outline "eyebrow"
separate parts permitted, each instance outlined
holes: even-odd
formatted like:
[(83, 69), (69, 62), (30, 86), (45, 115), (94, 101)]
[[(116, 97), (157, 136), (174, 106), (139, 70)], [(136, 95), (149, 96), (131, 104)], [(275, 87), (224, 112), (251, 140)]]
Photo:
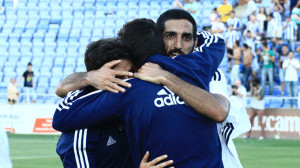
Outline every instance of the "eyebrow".
[(171, 33), (176, 34), (178, 33), (174, 31), (173, 31), (167, 31), (162, 34), (164, 35)]

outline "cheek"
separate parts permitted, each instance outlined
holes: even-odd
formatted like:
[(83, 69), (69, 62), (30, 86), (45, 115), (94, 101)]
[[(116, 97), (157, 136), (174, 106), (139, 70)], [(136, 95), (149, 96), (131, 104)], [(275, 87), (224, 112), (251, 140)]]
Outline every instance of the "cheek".
[(184, 44), (183, 51), (186, 55), (187, 54), (191, 52), (192, 50), (193, 52), (194, 44), (190, 42), (185, 42)]

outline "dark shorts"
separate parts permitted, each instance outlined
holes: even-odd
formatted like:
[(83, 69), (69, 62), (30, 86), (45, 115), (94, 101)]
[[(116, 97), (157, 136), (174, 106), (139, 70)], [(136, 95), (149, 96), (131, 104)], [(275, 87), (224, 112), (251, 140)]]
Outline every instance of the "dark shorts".
[[(233, 49), (227, 48), (227, 54), (233, 55)], [(232, 59), (233, 58), (229, 58), (228, 56), (228, 61), (231, 61)]]
[(16, 100), (12, 99), (8, 99), (8, 103), (11, 104), (16, 104)]

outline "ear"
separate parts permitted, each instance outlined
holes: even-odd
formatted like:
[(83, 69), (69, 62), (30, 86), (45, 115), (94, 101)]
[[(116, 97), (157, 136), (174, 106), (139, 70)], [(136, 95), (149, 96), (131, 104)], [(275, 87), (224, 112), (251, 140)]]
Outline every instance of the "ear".
[(196, 49), (198, 41), (198, 38), (196, 38), (194, 45), (194, 51)]

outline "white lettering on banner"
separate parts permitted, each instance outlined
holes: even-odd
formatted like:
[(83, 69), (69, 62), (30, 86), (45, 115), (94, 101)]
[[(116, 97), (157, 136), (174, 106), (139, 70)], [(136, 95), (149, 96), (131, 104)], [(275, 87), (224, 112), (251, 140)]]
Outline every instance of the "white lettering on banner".
[[(272, 132), (274, 131), (279, 132), (283, 132), (298, 133), (300, 137), (300, 117), (296, 116), (275, 116), (271, 115), (269, 116), (263, 116), (263, 122), (265, 125), (265, 131), (269, 131)], [(252, 130), (256, 131), (260, 131), (261, 129), (261, 128), (258, 123), (258, 118), (257, 115), (254, 119)]]

